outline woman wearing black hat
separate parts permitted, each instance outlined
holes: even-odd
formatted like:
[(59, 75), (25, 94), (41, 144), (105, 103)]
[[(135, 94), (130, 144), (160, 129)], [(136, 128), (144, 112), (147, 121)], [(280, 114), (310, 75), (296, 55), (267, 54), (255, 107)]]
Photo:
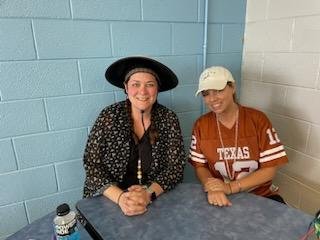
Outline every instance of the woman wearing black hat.
[(147, 209), (147, 205), (156, 199), (161, 193), (173, 189), (178, 183), (182, 181), (185, 162), (185, 155), (182, 136), (178, 119), (174, 112), (157, 103), (158, 92), (172, 89), (179, 83), (176, 75), (166, 66), (152, 59), (143, 57), (129, 57), (118, 60), (107, 69), (105, 76), (110, 83), (125, 90), (128, 97), (126, 101), (119, 102), (105, 108), (98, 117), (90, 133), (84, 155), (84, 166), (86, 173), (84, 192), (84, 197), (102, 194), (119, 205), (124, 214), (129, 216), (143, 214)]

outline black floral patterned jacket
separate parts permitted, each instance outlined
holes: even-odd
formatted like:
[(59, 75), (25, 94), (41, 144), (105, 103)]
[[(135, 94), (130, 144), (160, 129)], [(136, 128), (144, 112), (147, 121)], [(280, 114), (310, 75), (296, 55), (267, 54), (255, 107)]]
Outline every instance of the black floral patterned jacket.
[[(126, 108), (127, 101), (122, 101), (106, 107), (100, 114), (95, 123), (90, 133), (84, 155), (84, 166), (86, 173), (84, 188), (84, 197), (87, 197), (102, 193), (106, 186), (110, 184), (116, 184), (121, 182), (126, 173), (127, 166), (130, 156), (130, 140), (132, 136), (131, 124), (128, 118), (128, 114)], [(152, 161), (147, 178), (149, 182), (156, 182), (166, 191), (173, 189), (175, 185), (182, 181), (184, 168), (186, 159), (181, 131), (178, 119), (175, 113), (162, 105), (158, 104), (152, 116), (154, 123), (159, 135), (156, 141), (152, 146)]]

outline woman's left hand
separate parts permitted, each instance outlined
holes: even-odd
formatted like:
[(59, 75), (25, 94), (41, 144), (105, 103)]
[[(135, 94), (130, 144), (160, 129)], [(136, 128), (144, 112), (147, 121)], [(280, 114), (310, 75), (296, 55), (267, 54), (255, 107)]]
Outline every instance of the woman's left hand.
[(125, 215), (130, 216), (139, 215), (145, 213), (147, 210), (147, 208), (141, 205), (137, 204), (133, 201), (130, 198), (130, 193), (128, 192), (123, 192), (119, 197), (118, 204), (122, 211)]
[(217, 178), (208, 178), (207, 182), (206, 182), (204, 187), (206, 192), (212, 191), (215, 192), (219, 191), (224, 193), (228, 195), (231, 194), (231, 190), (229, 186), (221, 180)]
[(231, 202), (227, 197), (222, 191), (213, 191), (209, 190), (207, 194), (208, 194), (207, 196), (209, 204), (222, 207), (227, 206), (232, 206), (232, 204)]

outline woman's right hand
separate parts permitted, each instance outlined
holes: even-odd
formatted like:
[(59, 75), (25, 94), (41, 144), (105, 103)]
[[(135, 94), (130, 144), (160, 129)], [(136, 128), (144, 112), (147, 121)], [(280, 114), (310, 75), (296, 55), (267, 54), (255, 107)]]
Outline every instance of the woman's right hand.
[(228, 206), (232, 206), (232, 205), (231, 201), (227, 198), (226, 194), (222, 191), (213, 191), (209, 190), (207, 193), (207, 195), (208, 203), (213, 205), (221, 207)]
[(228, 195), (231, 194), (231, 189), (230, 185), (229, 185), (221, 180), (222, 179), (215, 178), (209, 177), (211, 178), (208, 178), (204, 186), (205, 193), (206, 192), (210, 191), (208, 190), (215, 191), (221, 191)]

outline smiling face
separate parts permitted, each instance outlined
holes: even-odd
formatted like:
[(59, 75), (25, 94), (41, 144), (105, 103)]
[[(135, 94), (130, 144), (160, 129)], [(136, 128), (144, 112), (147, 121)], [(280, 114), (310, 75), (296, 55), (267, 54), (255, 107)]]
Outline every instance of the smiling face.
[(138, 72), (131, 75), (129, 79), (125, 85), (125, 89), (129, 99), (131, 103), (133, 113), (134, 112), (143, 110), (147, 112), (150, 112), (154, 103), (156, 102), (158, 93), (158, 84), (155, 77), (152, 74), (144, 72)]
[(206, 104), (209, 109), (218, 115), (226, 112), (232, 107), (235, 102), (233, 96), (235, 92), (235, 85), (231, 83), (228, 83), (225, 88), (221, 90), (217, 90), (211, 89), (202, 91), (202, 95)]

